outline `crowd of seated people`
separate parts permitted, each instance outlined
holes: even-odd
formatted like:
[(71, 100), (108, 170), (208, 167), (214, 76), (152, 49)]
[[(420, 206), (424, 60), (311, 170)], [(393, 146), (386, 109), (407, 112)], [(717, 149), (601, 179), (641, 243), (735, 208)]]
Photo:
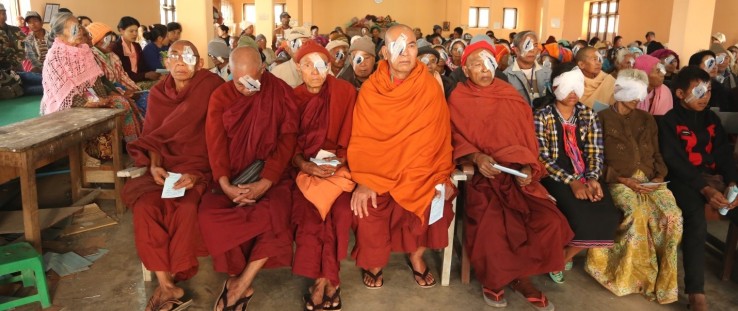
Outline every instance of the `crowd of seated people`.
[[(144, 28), (145, 48), (136, 41), (140, 22), (126, 15), (115, 28), (65, 11), (55, 15), (46, 34), (36, 12), (27, 13), (28, 36), (0, 24), (0, 36), (21, 41), (15, 64), (39, 77), (43, 87), (42, 114), (75, 107), (126, 109), (124, 134), (130, 156), (150, 172), (127, 183), (121, 195), (133, 212), (136, 249), (144, 265), (157, 275), (158, 283), (146, 310), (169, 310), (189, 306), (189, 297), (177, 283), (191, 278), (198, 272), (198, 256), (212, 256), (214, 270), (229, 275), (214, 303), (214, 310), (244, 310), (258, 290), (252, 286), (261, 268), (291, 267), (294, 274), (315, 280), (303, 296), (305, 310), (341, 310), (340, 261), (350, 255), (361, 273), (361, 281), (368, 290), (385, 287), (390, 252), (404, 252), (412, 279), (421, 289), (436, 286), (437, 280), (423, 256), (427, 249), (442, 249), (449, 243), (447, 231), (452, 220), (451, 200), (465, 194), (464, 241), (485, 302), (492, 307), (506, 307), (508, 288), (537, 310), (555, 310), (554, 304), (530, 280), (544, 274), (562, 287), (576, 255), (586, 251), (584, 270), (615, 295), (639, 294), (662, 305), (679, 300), (678, 249), (683, 251), (684, 287), (692, 310), (708, 310), (704, 286), (706, 221), (721, 214), (738, 225), (737, 202), (726, 197), (738, 180), (731, 139), (713, 110), (738, 112), (736, 51), (718, 40), (691, 56), (683, 67), (678, 54), (655, 40), (655, 34), (648, 31), (645, 43), (624, 44), (621, 36), (610, 42), (557, 40), (551, 36), (542, 44), (534, 31), (522, 31), (500, 40), (491, 31), (472, 37), (459, 28), (447, 39), (437, 26), (429, 36), (406, 25), (366, 29), (362, 35), (350, 37), (339, 27), (326, 36), (290, 24), (290, 14), (283, 12), (271, 46), (249, 23), (241, 36), (232, 36), (224, 25), (203, 52), (180, 36), (182, 29), (178, 24), (154, 25)], [(475, 172), (461, 193), (449, 179), (455, 166), (463, 163), (473, 164)], [(110, 135), (102, 135), (85, 149), (91, 157), (110, 158)], [(173, 187), (187, 190), (180, 198), (162, 199), (160, 195), (169, 172), (182, 174)], [(352, 230), (357, 241), (350, 250), (349, 239)], [(215, 67), (207, 69), (203, 60), (210, 59)]]

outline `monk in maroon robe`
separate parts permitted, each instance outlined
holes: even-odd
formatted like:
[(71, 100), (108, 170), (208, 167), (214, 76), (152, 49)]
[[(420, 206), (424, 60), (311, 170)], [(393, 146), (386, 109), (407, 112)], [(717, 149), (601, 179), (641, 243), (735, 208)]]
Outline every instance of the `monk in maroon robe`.
[[(188, 41), (177, 41), (170, 47), (169, 54), (180, 58), (169, 57), (165, 62), (171, 74), (150, 91), (149, 108), (141, 137), (128, 145), (128, 151), (138, 167), (149, 167), (149, 174), (130, 180), (123, 189), (122, 197), (125, 203), (133, 210), (135, 243), (139, 257), (147, 269), (155, 272), (159, 285), (150, 300), (146, 310), (172, 309), (172, 305), (182, 305), (183, 289), (175, 286), (175, 281), (184, 281), (194, 276), (198, 269), (197, 255), (208, 256), (203, 246), (197, 221), (197, 206), (211, 178), (204, 132), (207, 107), (206, 102), (214, 90), (223, 83), (219, 77), (202, 68), (202, 61), (193, 66), (184, 63), (181, 56), (185, 47), (189, 47), (195, 57), (198, 50)], [(161, 199), (164, 179), (168, 176), (168, 172), (183, 174), (174, 187), (187, 189), (183, 198)]]
[[(539, 181), (547, 172), (538, 159), (539, 152), (533, 125), (532, 112), (528, 104), (511, 85), (494, 77), (496, 66), (494, 59), (495, 49), (484, 39), (467, 47), (462, 58), (463, 71), (468, 78), (467, 82), (459, 84), (449, 98), (453, 133), (454, 159), (466, 159), (475, 163), (477, 171), (467, 186), (467, 199), (465, 207), (465, 246), (470, 255), (470, 261), (483, 290), (483, 298), (490, 306), (503, 307), (507, 305), (503, 288), (509, 284), (513, 290), (521, 294), (534, 306), (543, 310), (553, 310), (553, 304), (530, 283), (529, 276), (559, 270), (564, 266), (564, 260), (562, 250), (573, 237), (565, 217), (561, 214)], [(527, 177), (516, 177), (493, 168), (494, 163), (523, 172)]]
[[(292, 180), (286, 169), (294, 152), (298, 123), (296, 105), (291, 87), (265, 70), (258, 50), (250, 47), (239, 47), (231, 53), (230, 63), (233, 80), (222, 85), (211, 95), (206, 123), (206, 138), (209, 158), (214, 182), (203, 197), (199, 210), (199, 220), (205, 244), (212, 258), (215, 270), (229, 274), (216, 303), (216, 310), (245, 308), (253, 294), (254, 290), (251, 285), (258, 271), (263, 267), (290, 266), (292, 258), (292, 228), (290, 221)], [(258, 180), (248, 184), (232, 185), (231, 181), (258, 160), (265, 161)]]
[[(334, 175), (340, 170), (346, 170), (346, 154), (351, 132), (353, 109), (356, 98), (356, 90), (351, 84), (343, 80), (339, 80), (329, 74), (332, 58), (328, 50), (313, 42), (307, 42), (294, 57), (304, 83), (295, 89), (301, 115), (300, 127), (293, 164), (301, 174), (297, 178), (298, 185), (316, 179), (328, 181), (339, 177)], [(293, 264), (293, 273), (315, 279), (315, 284), (304, 298), (307, 310), (315, 310), (322, 303), (325, 310), (336, 310), (341, 308), (339, 284), (340, 261), (347, 255), (351, 224), (353, 217), (350, 206), (351, 191), (354, 183), (349, 180), (348, 191), (341, 191), (337, 198), (330, 197), (335, 200), (323, 219), (322, 214), (303, 192), (303, 188), (296, 187), (293, 191), (293, 221), (297, 226), (295, 260)], [(339, 167), (317, 164), (309, 160), (317, 157), (321, 149), (336, 155), (326, 160), (334, 159), (341, 162)]]

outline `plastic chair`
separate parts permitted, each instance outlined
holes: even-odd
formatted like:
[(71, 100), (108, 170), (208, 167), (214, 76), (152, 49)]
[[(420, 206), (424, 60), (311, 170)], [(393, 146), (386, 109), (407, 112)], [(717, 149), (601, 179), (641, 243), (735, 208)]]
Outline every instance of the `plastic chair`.
[[(36, 294), (20, 298), (10, 297), (0, 297), (0, 310), (6, 310), (31, 303), (35, 302), (39, 302), (43, 308), (49, 308), (51, 305), (42, 258), (28, 242), (22, 242), (7, 245), (0, 247), (0, 284), (6, 284), (18, 282), (22, 282), (24, 287), (28, 287), (35, 286), (37, 290)], [(13, 275), (17, 273), (21, 274)]]

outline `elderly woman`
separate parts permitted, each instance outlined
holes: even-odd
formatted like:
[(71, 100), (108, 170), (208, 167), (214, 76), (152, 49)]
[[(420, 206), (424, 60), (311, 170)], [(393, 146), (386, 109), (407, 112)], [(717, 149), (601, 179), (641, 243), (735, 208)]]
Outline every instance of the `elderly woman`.
[[(614, 205), (608, 191), (604, 191), (600, 183), (604, 163), (602, 131), (600, 121), (595, 112), (581, 103), (579, 99), (584, 92), (584, 76), (574, 63), (566, 63), (556, 68), (552, 75), (555, 99), (535, 112), (534, 120), (540, 153), (539, 158), (549, 175), (540, 182), (556, 200), (558, 207), (566, 217), (575, 235), (573, 239), (564, 250), (567, 271), (571, 269), (573, 257), (583, 249), (599, 247), (609, 247), (613, 245), (620, 214)], [(550, 272), (550, 277), (557, 283), (564, 283), (563, 271)]]
[[(612, 108), (601, 111), (599, 115), (603, 125), (605, 146), (605, 178), (616, 207), (625, 214), (617, 233), (613, 248), (595, 248), (588, 251), (586, 271), (605, 287), (618, 296), (641, 293), (648, 299), (664, 304), (678, 300), (677, 263), (678, 247), (682, 233), (682, 223), (681, 212), (672, 194), (663, 183), (668, 170), (659, 151), (657, 125), (653, 116), (635, 106), (648, 100), (652, 79), (642, 70), (625, 69), (621, 71), (616, 82), (615, 103)], [(651, 56), (643, 55), (639, 59)]]
[(648, 80), (648, 96), (639, 103), (637, 108), (641, 110), (646, 111), (652, 115), (659, 116), (666, 114), (673, 106), (673, 100), (671, 90), (663, 84), (666, 72), (666, 68), (657, 58), (650, 55), (642, 55), (636, 59), (634, 65), (635, 69), (642, 71), (647, 74)]
[(708, 73), (712, 81), (711, 86), (712, 86), (711, 95), (709, 102), (709, 107), (717, 107), (722, 112), (734, 112), (738, 111), (738, 99), (725, 87), (717, 80), (718, 72), (718, 61), (715, 53), (709, 50), (705, 50), (696, 53), (691, 56), (689, 60), (689, 66), (697, 66)]
[(613, 78), (617, 78), (619, 71), (627, 69), (632, 69), (635, 62), (635, 56), (630, 51), (630, 50), (624, 47), (614, 49), (613, 57), (612, 61), (614, 65), (614, 69), (611, 73)]
[[(41, 114), (47, 114), (73, 107), (100, 108), (117, 108), (127, 110), (124, 123), (123, 132), (125, 141), (130, 142), (136, 140), (141, 132), (142, 124), (142, 117), (134, 105), (127, 99), (103, 82), (103, 73), (95, 61), (93, 53), (89, 46), (83, 42), (89, 41), (88, 32), (80, 26), (78, 20), (71, 13), (61, 13), (54, 16), (51, 25), (50, 36), (54, 38), (54, 44), (48, 52), (43, 70), (43, 79), (44, 95), (41, 101)], [(86, 148), (87, 153), (92, 157), (104, 160), (112, 159), (112, 148), (111, 135), (105, 134), (97, 138), (96, 143), (90, 143)]]
[(120, 33), (120, 37), (113, 48), (113, 52), (119, 57), (126, 72), (132, 80), (136, 82), (143, 89), (150, 89), (156, 81), (160, 78), (160, 74), (155, 71), (155, 69), (146, 68), (141, 46), (136, 40), (138, 36), (139, 29), (142, 25), (134, 18), (129, 16), (125, 16), (121, 18), (117, 27)]
[(460, 39), (454, 39), (448, 46), (450, 57), (447, 61), (447, 65), (452, 72), (459, 68), (461, 62), (461, 58), (465, 49), (467, 44), (464, 40)]
[(659, 59), (665, 67), (666, 73), (664, 78), (664, 82), (668, 87), (672, 80), (678, 72), (680, 67), (680, 60), (679, 55), (675, 52), (671, 50), (667, 49), (659, 49), (650, 54), (650, 55)]
[(117, 37), (111, 28), (103, 23), (94, 22), (87, 26), (87, 29), (90, 34), (93, 54), (95, 55), (95, 59), (107, 79), (112, 83), (118, 85), (123, 88), (126, 93), (138, 92), (142, 90), (136, 84), (127, 74), (120, 59), (116, 54), (112, 52)]
[[(297, 147), (292, 162), (297, 170), (296, 187), (293, 191), (293, 220), (297, 228), (295, 239), (296, 245), (293, 273), (316, 280), (304, 298), (306, 310), (341, 310), (339, 269), (341, 260), (346, 257), (353, 215), (350, 207), (351, 193), (354, 187), (345, 158), (352, 127), (353, 109), (357, 93), (352, 85), (329, 74), (332, 57), (330, 52), (315, 42), (310, 41), (303, 45), (295, 56), (304, 83), (294, 89), (299, 105), (299, 110), (302, 117), (297, 138)], [(341, 163), (336, 166), (317, 164), (313, 159), (322, 157), (327, 151), (331, 155), (327, 160), (335, 159)]]
[[(477, 169), (475, 175), (466, 185), (467, 202), (464, 223), (466, 240), (463, 246), (469, 251), (471, 264), (482, 287), (483, 298), (488, 305), (495, 307), (507, 306), (504, 289), (508, 284), (538, 310), (554, 310), (554, 305), (530, 282), (530, 276), (564, 268), (564, 257), (561, 251), (573, 236), (565, 218), (557, 208), (540, 182), (541, 178), (546, 175), (546, 169), (538, 160), (538, 150), (535, 132), (531, 126), (533, 118), (529, 104), (520, 96), (515, 88), (495, 76), (496, 62), (493, 55), (495, 48), (486, 41), (482, 40), (468, 46), (461, 61), (463, 71), (468, 80), (458, 85), (449, 98), (449, 107), (453, 126), (452, 135), (455, 159), (473, 162)], [(521, 171), (527, 177), (518, 177), (502, 172), (492, 165), (500, 165)]]
[(718, 75), (714, 78), (728, 90), (732, 90), (738, 87), (737, 77), (732, 71), (731, 67), (735, 62), (735, 58), (733, 54), (726, 49), (719, 43), (714, 43), (710, 45), (710, 50), (716, 54), (716, 61), (718, 69)]

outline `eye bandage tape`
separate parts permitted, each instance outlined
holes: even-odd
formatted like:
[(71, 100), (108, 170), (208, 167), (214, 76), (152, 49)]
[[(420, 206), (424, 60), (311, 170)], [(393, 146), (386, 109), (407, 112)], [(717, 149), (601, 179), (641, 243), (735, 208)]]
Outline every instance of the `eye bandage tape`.
[(664, 65), (665, 64), (658, 63), (657, 66), (658, 70), (660, 71), (662, 75), (665, 75), (666, 73), (666, 69)]
[(254, 79), (247, 75), (240, 78), (239, 77), (239, 82), (245, 86), (247, 90), (254, 92), (259, 91), (261, 85), (260, 81)]
[(407, 46), (407, 38), (406, 36), (403, 32), (395, 41), (390, 43), (390, 48), (391, 60), (394, 62), (405, 50)]
[(564, 73), (560, 75), (553, 80), (552, 86), (556, 88), (554, 91), (557, 100), (564, 100), (572, 91), (580, 98), (584, 93), (584, 76), (580, 69), (576, 68), (572, 70)]
[(714, 67), (716, 64), (716, 59), (711, 57), (704, 61), (705, 68), (707, 71), (711, 71)]
[(726, 55), (724, 54), (719, 54), (721, 55), (717, 55), (716, 60), (717, 64), (722, 64), (724, 63), (726, 59)]
[(440, 54), (441, 58), (445, 61), (449, 59), (448, 55), (446, 51), (440, 51)]
[(430, 64), (430, 57), (428, 55), (424, 55), (421, 59), (421, 63), (422, 62), (427, 65)]
[(488, 51), (484, 50), (481, 51), (479, 55), (484, 61), (484, 65), (488, 70), (493, 72), (497, 69), (498, 65), (495, 59)]
[(364, 57), (360, 55), (356, 55), (358, 56), (355, 56), (354, 61), (353, 59), (354, 64), (358, 65), (362, 63), (364, 61)]
[(664, 63), (668, 65), (669, 64), (670, 64), (676, 60), (675, 56), (671, 55), (669, 56), (664, 59)]
[(686, 100), (684, 101), (688, 103), (694, 100), (703, 99), (706, 94), (708, 90), (708, 84), (705, 82), (701, 82), (699, 85), (693, 88), (691, 94)]
[(524, 54), (525, 54), (534, 49), (535, 47), (533, 43), (533, 40), (529, 37), (525, 39), (522, 49)]
[(77, 24), (73, 24), (70, 30), (71, 35), (74, 37), (78, 35), (79, 31), (79, 25)]
[(335, 54), (335, 58), (340, 61), (341, 60), (345, 57), (344, 51), (340, 50)]
[(185, 46), (182, 53), (181, 57), (184, 63), (190, 66), (194, 66), (197, 62), (197, 58), (194, 53), (190, 46)]
[(321, 57), (314, 53), (313, 53), (309, 55), (309, 59), (313, 62), (313, 67), (317, 70), (319, 74), (323, 76), (327, 74), (328, 68), (327, 64), (326, 63)]

